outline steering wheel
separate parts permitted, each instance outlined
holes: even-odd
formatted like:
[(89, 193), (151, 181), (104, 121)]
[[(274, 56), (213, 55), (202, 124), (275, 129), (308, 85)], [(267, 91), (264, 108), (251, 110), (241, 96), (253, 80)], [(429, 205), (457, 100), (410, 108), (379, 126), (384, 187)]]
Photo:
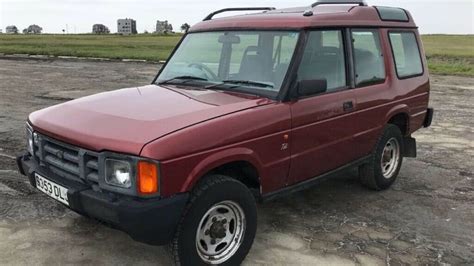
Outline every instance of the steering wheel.
[[(219, 79), (215, 73), (207, 66), (201, 63), (192, 63), (187, 66), (189, 67), (193, 67), (198, 69), (202, 71), (208, 78), (209, 80), (217, 80)], [(210, 76), (212, 78), (210, 79), (209, 78)]]

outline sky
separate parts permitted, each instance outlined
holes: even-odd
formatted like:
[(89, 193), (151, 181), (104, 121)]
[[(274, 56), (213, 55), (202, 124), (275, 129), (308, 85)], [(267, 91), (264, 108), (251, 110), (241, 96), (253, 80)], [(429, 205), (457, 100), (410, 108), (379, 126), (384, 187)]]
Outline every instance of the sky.
[[(111, 32), (117, 32), (117, 18), (134, 18), (137, 22), (137, 29), (139, 33), (146, 31), (153, 32), (157, 20), (168, 20), (177, 31), (184, 22), (192, 25), (200, 21), (209, 13), (221, 8), (245, 6), (273, 6), (279, 8), (299, 6), (307, 6), (311, 4), (312, 0), (235, 0), (229, 1), (207, 0), (0, 0), (0, 27), (5, 33), (5, 27), (9, 25), (16, 25), (20, 31), (32, 24), (39, 24), (45, 33), (61, 33), (63, 29), (70, 33), (86, 33), (92, 31), (92, 25), (97, 23), (104, 24), (110, 28)], [(474, 0), (366, 0), (371, 5), (394, 6), (405, 8), (410, 11), (423, 34), (474, 34)]]

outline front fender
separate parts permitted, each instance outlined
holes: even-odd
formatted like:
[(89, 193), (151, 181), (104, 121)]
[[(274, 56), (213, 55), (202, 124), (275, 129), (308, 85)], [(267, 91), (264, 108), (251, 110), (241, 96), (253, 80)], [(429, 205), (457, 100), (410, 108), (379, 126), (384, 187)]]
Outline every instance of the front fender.
[(262, 163), (258, 155), (252, 150), (247, 148), (241, 147), (236, 147), (219, 151), (208, 156), (204, 159), (199, 162), (193, 169), (187, 177), (180, 190), (182, 192), (191, 191), (194, 186), (205, 174), (218, 167), (232, 162), (243, 161), (248, 162), (256, 168), (258, 173), (261, 173), (262, 169), (260, 167)]

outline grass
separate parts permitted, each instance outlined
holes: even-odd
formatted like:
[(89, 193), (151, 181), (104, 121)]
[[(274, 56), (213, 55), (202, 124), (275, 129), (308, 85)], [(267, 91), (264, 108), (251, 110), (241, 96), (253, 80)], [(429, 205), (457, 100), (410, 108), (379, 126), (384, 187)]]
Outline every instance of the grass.
[[(9, 54), (36, 54), (60, 56), (97, 57), (116, 59), (142, 59), (154, 61), (166, 60), (174, 47), (179, 41), (182, 35), (178, 34), (172, 35), (148, 35), (144, 34), (131, 36), (108, 35), (12, 35), (0, 34), (0, 53)], [(424, 35), (422, 37), (428, 60), (430, 72), (436, 74), (474, 76), (474, 35)]]
[(469, 76), (474, 76), (474, 35), (424, 35), (422, 38), (429, 66), (430, 72), (436, 74), (445, 74)]
[(142, 59), (155, 61), (167, 59), (172, 50), (178, 42), (182, 35), (177, 34), (173, 35), (148, 35), (144, 34), (140, 35), (125, 36), (115, 35), (8, 35), (4, 34), (0, 36), (0, 53), (9, 54), (31, 54), (61, 56), (96, 57), (116, 59)]

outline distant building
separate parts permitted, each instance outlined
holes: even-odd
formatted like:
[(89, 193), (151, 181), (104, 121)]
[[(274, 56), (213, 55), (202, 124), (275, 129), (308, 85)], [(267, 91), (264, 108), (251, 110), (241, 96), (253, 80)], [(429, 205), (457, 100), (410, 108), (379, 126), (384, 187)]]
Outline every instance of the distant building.
[(127, 35), (130, 34), (137, 34), (136, 23), (136, 21), (132, 19), (127, 18), (125, 19), (119, 19), (117, 22), (118, 33), (121, 34)]
[(12, 25), (11, 26), (7, 26), (6, 29), (5, 33), (10, 34), (17, 34), (18, 32), (18, 28), (16, 26)]
[(101, 24), (94, 24), (93, 26), (92, 33), (95, 34), (109, 34), (110, 32), (110, 30), (105, 25)]
[(169, 24), (167, 20), (163, 21), (157, 21), (156, 25), (156, 29), (155, 33), (161, 33), (159, 34), (166, 33), (171, 33), (173, 30), (173, 28), (171, 24)]
[(26, 29), (23, 30), (23, 33), (26, 34), (41, 34), (43, 29), (43, 28), (35, 24), (31, 25)]

